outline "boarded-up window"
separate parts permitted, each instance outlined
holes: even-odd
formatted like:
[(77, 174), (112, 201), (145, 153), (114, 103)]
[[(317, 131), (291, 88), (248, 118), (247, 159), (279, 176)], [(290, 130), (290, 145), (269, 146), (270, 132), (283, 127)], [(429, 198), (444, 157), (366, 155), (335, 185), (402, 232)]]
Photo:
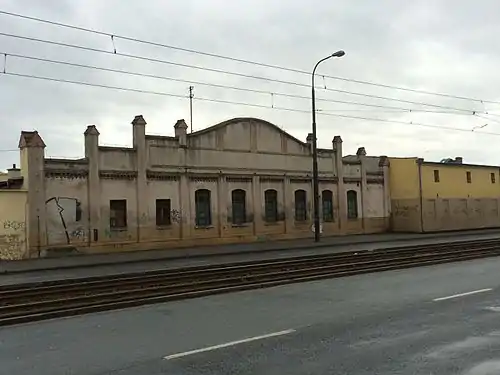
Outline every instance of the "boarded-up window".
[(439, 170), (434, 170), (434, 182), (440, 182), (440, 179)]
[(469, 171), (466, 172), (466, 177), (467, 183), (471, 183), (471, 172)]
[(232, 191), (232, 222), (235, 224), (242, 224), (246, 222), (246, 192), (241, 189), (237, 189)]
[(347, 193), (347, 207), (348, 219), (357, 219), (358, 217), (358, 209), (357, 192), (353, 190), (349, 190)]
[(495, 173), (491, 173), (491, 175), (490, 173), (491, 183), (495, 183), (496, 181), (496, 177)]
[(296, 190), (294, 196), (295, 194), (295, 221), (306, 221), (307, 219), (307, 209), (306, 192), (303, 190)]
[(169, 199), (156, 199), (156, 225), (159, 226), (166, 226), (171, 225), (171, 200)]
[(200, 189), (195, 191), (195, 200), (196, 222), (196, 226), (209, 226), (212, 224), (211, 217), (211, 195), (209, 190), (205, 189)]
[(324, 190), (322, 193), (322, 207), (323, 221), (325, 222), (329, 222), (334, 221), (333, 210), (333, 194), (331, 190)]
[(127, 207), (126, 200), (110, 200), (110, 228), (127, 228)]
[(278, 220), (278, 195), (276, 190), (272, 189), (269, 189), (264, 192), (265, 204), (265, 221), (268, 222), (277, 222)]

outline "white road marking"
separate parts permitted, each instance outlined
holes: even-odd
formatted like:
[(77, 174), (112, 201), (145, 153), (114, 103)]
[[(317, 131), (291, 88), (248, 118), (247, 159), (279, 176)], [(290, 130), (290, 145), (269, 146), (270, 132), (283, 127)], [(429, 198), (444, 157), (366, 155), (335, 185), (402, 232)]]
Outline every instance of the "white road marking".
[(450, 299), (457, 298), (470, 295), (486, 292), (494, 290), (491, 288), (485, 288), (487, 289), (482, 289), (464, 293), (454, 295), (433, 299), (433, 301), (441, 301)]
[(281, 331), (267, 334), (248, 338), (208, 347), (198, 349), (185, 352), (178, 353), (170, 355), (164, 357), (165, 360), (169, 360), (187, 356), (194, 354), (215, 350), (240, 344), (264, 339), (279, 336), (286, 335), (295, 332), (295, 329), (289, 329), (287, 330)]

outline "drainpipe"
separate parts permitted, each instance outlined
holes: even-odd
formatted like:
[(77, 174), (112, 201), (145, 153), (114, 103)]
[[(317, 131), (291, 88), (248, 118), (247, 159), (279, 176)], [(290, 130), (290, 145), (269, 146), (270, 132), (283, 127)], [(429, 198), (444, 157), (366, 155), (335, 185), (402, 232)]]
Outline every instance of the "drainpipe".
[(424, 159), (423, 158), (419, 158), (418, 160), (417, 158), (418, 169), (419, 187), (419, 191), (420, 211), (420, 228), (422, 233), (424, 232), (424, 228), (423, 209), (423, 204), (422, 183), (422, 171), (421, 167)]

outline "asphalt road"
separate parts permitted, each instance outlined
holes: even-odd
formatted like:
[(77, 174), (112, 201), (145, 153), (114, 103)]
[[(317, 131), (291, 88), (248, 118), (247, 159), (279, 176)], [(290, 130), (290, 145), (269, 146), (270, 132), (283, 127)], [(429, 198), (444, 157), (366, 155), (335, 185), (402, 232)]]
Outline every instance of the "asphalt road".
[(236, 374), (385, 374), (438, 374), (495, 375), (500, 373), (500, 257), (481, 260), (284, 286), (138, 308), (4, 328), (0, 328), (0, 375), (75, 374), (79, 375)]

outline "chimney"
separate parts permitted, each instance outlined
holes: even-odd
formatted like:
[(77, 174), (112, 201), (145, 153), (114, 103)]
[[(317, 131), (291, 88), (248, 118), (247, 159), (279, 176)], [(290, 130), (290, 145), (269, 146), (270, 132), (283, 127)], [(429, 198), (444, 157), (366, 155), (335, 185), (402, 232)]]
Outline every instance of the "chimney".
[(15, 166), (17, 165), (15, 164), (13, 164), (12, 168), (8, 169), (8, 178), (9, 180), (13, 179), (17, 179), (21, 178), (21, 170)]
[(174, 129), (175, 135), (178, 139), (179, 145), (181, 147), (186, 147), (187, 145), (187, 129), (188, 127), (184, 119), (179, 119), (174, 126)]
[(454, 163), (455, 162), (457, 164), (462, 164), (463, 162), (463, 157), (455, 157)]
[(308, 133), (307, 137), (306, 138), (306, 143), (307, 143), (309, 147), (311, 152), (312, 152), (313, 144), (313, 135), (312, 133)]

